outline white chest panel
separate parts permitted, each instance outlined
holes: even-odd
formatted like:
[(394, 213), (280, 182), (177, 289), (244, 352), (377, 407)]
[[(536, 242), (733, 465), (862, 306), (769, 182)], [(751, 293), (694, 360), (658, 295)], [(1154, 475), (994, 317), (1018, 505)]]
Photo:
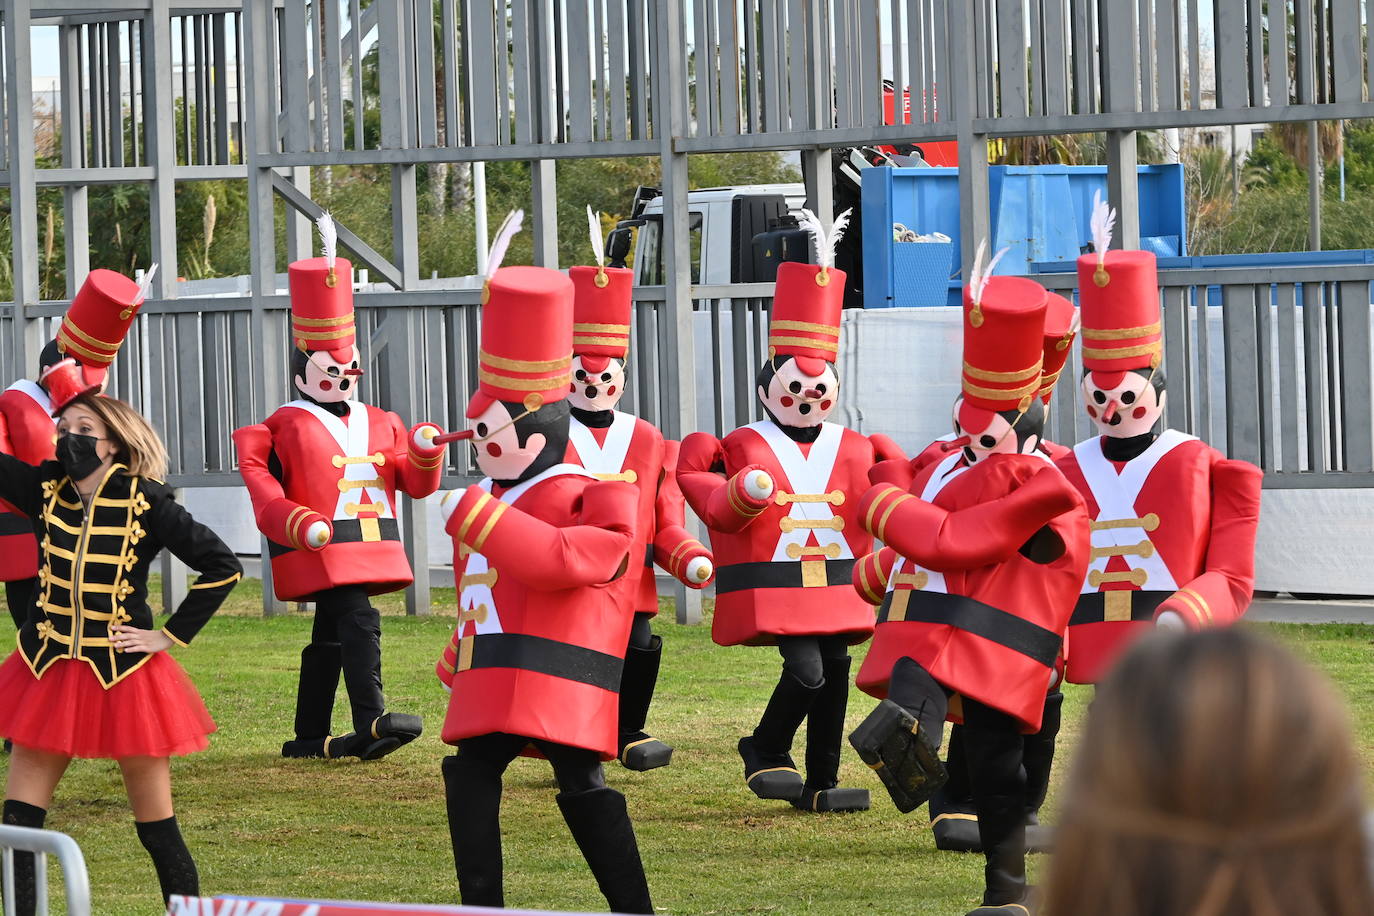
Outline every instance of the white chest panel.
[[(789, 505), (788, 515), (780, 521), (781, 534), (772, 557), (773, 561), (798, 561), (804, 558), (853, 559), (854, 555), (843, 534), (844, 520), (833, 512), (833, 506), (842, 504), (847, 497), (845, 492), (828, 490), (845, 428), (837, 424), (825, 423), (807, 454), (771, 421), (764, 421), (747, 426), (762, 437), (786, 476), (792, 492), (776, 491), (773, 498), (777, 503)], [(816, 544), (807, 547), (813, 536)]]
[(342, 468), (343, 476), (338, 485), (340, 491), (332, 518), (336, 520), (356, 520), (360, 512), (375, 513), (377, 518), (396, 518), (385, 483), (377, 471), (387, 459), (379, 452), (369, 453), (370, 426), (366, 407), (355, 401), (349, 401), (349, 414), (342, 419), (308, 401), (297, 400), (284, 405), (308, 411), (321, 423), (338, 445), (339, 452), (332, 459), (334, 466)]
[[(943, 572), (922, 568), (913, 561), (904, 557), (894, 566), (887, 585), (887, 591), (894, 591), (897, 584), (911, 584), (915, 590), (943, 593), (947, 593), (947, 585)], [(956, 467), (961, 459), (961, 452), (957, 450), (939, 462), (919, 496), (924, 501), (932, 503), (946, 485), (967, 471), (969, 466)]]
[(611, 426), (607, 429), (604, 444), (598, 444), (591, 430), (575, 418), (571, 419), (569, 426), (570, 438), (585, 469), (601, 479), (625, 479), (622, 474), (636, 425), (636, 419), (632, 414), (616, 411)]

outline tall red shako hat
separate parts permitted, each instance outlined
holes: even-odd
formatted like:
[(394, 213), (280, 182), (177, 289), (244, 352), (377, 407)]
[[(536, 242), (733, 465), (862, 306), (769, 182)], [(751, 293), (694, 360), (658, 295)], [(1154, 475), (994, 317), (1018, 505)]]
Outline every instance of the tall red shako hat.
[(477, 390), (472, 395), (465, 415), (471, 419), (483, 413), (494, 401), (522, 403), (529, 413), (566, 398), (571, 379), (573, 304), (573, 283), (558, 270), (525, 266), (499, 267), (511, 238), (520, 228), (524, 211), (516, 211), (506, 217), (494, 240), (488, 259), (489, 274), (483, 289)]
[(56, 336), (59, 351), (72, 362), (63, 361), (49, 368), (40, 380), (51, 397), (54, 416), (80, 395), (98, 391), (105, 380), (110, 365), (119, 351), (145, 298), (157, 268), (155, 263), (149, 268), (140, 284), (112, 270), (97, 269), (90, 272), (62, 320)]
[(1083, 366), (1093, 373), (1093, 381), (1099, 388), (1110, 389), (1119, 385), (1123, 374), (1132, 369), (1157, 369), (1162, 359), (1161, 311), (1158, 291), (1156, 258), (1153, 253), (1136, 250), (1109, 250), (1115, 215), (1097, 193), (1091, 220), (1095, 252), (1080, 256), (1077, 261), (1082, 324), (1081, 330)]
[(1039, 396), (1044, 403), (1050, 403), (1054, 388), (1071, 353), (1071, 347), (1079, 329), (1079, 314), (1072, 302), (1063, 296), (1052, 292), (1047, 294), (1047, 299), (1042, 340), (1043, 356)]
[(574, 288), (572, 345), (574, 355), (580, 357), (583, 365), (589, 372), (598, 373), (604, 371), (610, 358), (624, 359), (628, 356), (632, 317), (633, 270), (605, 267), (604, 245), (600, 232), (599, 217), (588, 207), (589, 228), (597, 266), (573, 266), (568, 271)]
[(835, 246), (848, 225), (851, 211), (846, 210), (835, 218), (831, 231), (827, 233), (817, 217), (809, 210), (803, 208), (800, 212), (800, 225), (809, 231), (817, 251), (817, 264), (785, 262), (779, 266), (775, 283), (775, 295), (770, 319), (768, 344), (770, 356), (793, 356), (799, 369), (808, 376), (819, 376), (825, 371), (824, 363), (834, 363), (837, 357), (846, 273), (833, 267)]
[(1024, 278), (990, 275), (1005, 249), (983, 268), (981, 264), (987, 247), (984, 241), (979, 247), (973, 270), (964, 290), (964, 317), (962, 397), (958, 413), (959, 424), (967, 434), (977, 435), (987, 428), (996, 413), (1015, 410), (1024, 413), (1040, 390), (1047, 291), (1041, 286)]
[(291, 301), (292, 335), (293, 345), (303, 351), (328, 351), (337, 362), (349, 362), (356, 337), (351, 262), (336, 256), (337, 234), (331, 214), (325, 213), (317, 221), (323, 252), (321, 257), (299, 260), (288, 265), (289, 292)]

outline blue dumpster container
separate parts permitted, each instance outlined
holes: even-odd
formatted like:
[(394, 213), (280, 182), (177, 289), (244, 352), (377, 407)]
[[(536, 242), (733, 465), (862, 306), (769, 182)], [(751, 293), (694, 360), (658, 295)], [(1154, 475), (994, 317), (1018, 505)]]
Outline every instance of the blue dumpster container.
[[(990, 168), (992, 252), (1006, 246), (1010, 249), (995, 271), (999, 274), (1027, 274), (1037, 262), (1072, 262), (1090, 241), (1089, 221), (1094, 190), (1106, 195), (1106, 166), (1044, 166), (995, 166)], [(944, 301), (957, 306), (962, 287), (958, 171), (952, 168), (879, 168), (864, 170), (862, 194), (865, 306), (871, 308), (900, 306), (906, 297), (898, 281), (894, 245), (891, 226), (897, 222), (919, 233), (941, 232), (951, 237), (955, 255)], [(1186, 225), (1182, 165), (1139, 166), (1140, 224), (1143, 246), (1163, 257), (1186, 255)]]

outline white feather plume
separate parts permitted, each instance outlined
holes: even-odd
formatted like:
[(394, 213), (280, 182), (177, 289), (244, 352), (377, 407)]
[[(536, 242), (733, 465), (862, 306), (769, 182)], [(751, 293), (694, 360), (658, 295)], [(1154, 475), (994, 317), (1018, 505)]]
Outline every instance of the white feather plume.
[(816, 251), (818, 265), (827, 270), (833, 268), (836, 249), (838, 244), (849, 224), (853, 208), (844, 211), (835, 217), (830, 232), (826, 232), (822, 223), (815, 213), (809, 209), (803, 208), (797, 211), (799, 226), (809, 233)]
[(594, 212), (588, 204), (587, 211), (590, 237), (595, 261), (598, 267), (605, 268), (604, 240), (601, 233), (600, 215)]
[(150, 292), (152, 287), (152, 283), (158, 269), (158, 265), (155, 261), (144, 273), (138, 282), (138, 293), (134, 305), (140, 304), (146, 299)]
[(1090, 227), (1094, 249), (1097, 255), (1098, 266), (1102, 266), (1111, 243), (1117, 214), (1102, 198), (1100, 189), (1094, 191), (1093, 208), (1090, 219)]
[(1009, 246), (1002, 249), (992, 256), (991, 261), (987, 260), (987, 239), (982, 239), (979, 244), (975, 256), (973, 267), (970, 273), (969, 284), (972, 301), (976, 304), (980, 304), (986, 287), (992, 275), (995, 268), (1002, 258), (1009, 250)]
[(516, 210), (508, 213), (499, 228), (491, 244), (488, 253), (486, 277), (490, 278), (500, 267), (512, 239), (521, 230), (523, 223), (523, 210)]
[(333, 270), (335, 265), (337, 250), (337, 230), (331, 214), (326, 211), (315, 221), (320, 236), (323, 253), (327, 268)]
[(1073, 310), (1073, 315), (1068, 334), (1076, 336), (1081, 328), (1081, 316), (1079, 307)]

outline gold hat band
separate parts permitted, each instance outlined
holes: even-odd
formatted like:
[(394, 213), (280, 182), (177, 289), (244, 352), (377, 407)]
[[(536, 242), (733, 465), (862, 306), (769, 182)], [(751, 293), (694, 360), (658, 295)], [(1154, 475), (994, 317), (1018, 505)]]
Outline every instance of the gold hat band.
[(76, 339), (90, 346), (117, 351), (121, 348), (122, 341), (114, 342), (105, 341), (94, 337), (85, 332), (69, 319), (65, 318), (61, 324), (61, 330), (65, 331)]
[(505, 388), (523, 391), (541, 391), (560, 388), (571, 383), (571, 374), (565, 371), (559, 375), (540, 379), (525, 379), (493, 372), (479, 366), (478, 375), (480, 380), (489, 384)]
[(1019, 399), (1026, 395), (1037, 392), (1040, 387), (1040, 380), (1038, 377), (1024, 386), (1013, 389), (996, 389), (979, 386), (974, 384), (967, 379), (963, 380), (962, 388), (966, 394), (990, 400), (1008, 400)]
[(599, 323), (574, 323), (573, 328), (574, 333), (622, 334), (628, 336), (631, 330), (630, 325)]
[(813, 348), (838, 353), (838, 343), (810, 338), (770, 335), (769, 340), (770, 347), (780, 347), (784, 346)]
[(495, 368), (518, 372), (535, 373), (569, 369), (571, 365), (571, 355), (557, 359), (540, 361), (521, 360), (500, 357), (483, 350), (479, 350), (479, 361)]
[(60, 333), (58, 338), (60, 349), (65, 353), (69, 351), (81, 356), (93, 362), (101, 364), (108, 364), (112, 362), (115, 354), (94, 351), (78, 344)]
[(781, 331), (791, 331), (824, 334), (832, 337), (839, 338), (839, 328), (833, 325), (787, 320), (775, 320), (770, 323), (770, 332)]
[(303, 317), (293, 313), (291, 319), (293, 326), (304, 327), (333, 327), (345, 322), (353, 323), (354, 319), (353, 309), (349, 309), (347, 313), (336, 317), (316, 318)]
[(573, 340), (574, 346), (622, 346), (628, 348), (629, 342), (629, 337), (614, 337), (586, 336), (574, 335)]
[(964, 373), (970, 377), (984, 381), (1001, 382), (1021, 382), (1040, 374), (1043, 362), (1042, 360), (1025, 369), (1012, 372), (996, 372), (979, 369), (964, 360), (963, 367)]
[(355, 336), (355, 326), (351, 323), (335, 330), (325, 331), (304, 331), (293, 328), (293, 337), (299, 340), (321, 341), (334, 340), (350, 336)]
[(1082, 348), (1082, 358), (1087, 359), (1111, 359), (1126, 358), (1145, 355), (1156, 355), (1161, 352), (1162, 347), (1159, 341), (1131, 347), (1113, 348), (1090, 348), (1086, 346)]
[(1149, 325), (1136, 327), (1115, 329), (1096, 329), (1085, 327), (1081, 328), (1081, 334), (1085, 340), (1118, 340), (1142, 337), (1161, 333), (1161, 322), (1157, 321)]

